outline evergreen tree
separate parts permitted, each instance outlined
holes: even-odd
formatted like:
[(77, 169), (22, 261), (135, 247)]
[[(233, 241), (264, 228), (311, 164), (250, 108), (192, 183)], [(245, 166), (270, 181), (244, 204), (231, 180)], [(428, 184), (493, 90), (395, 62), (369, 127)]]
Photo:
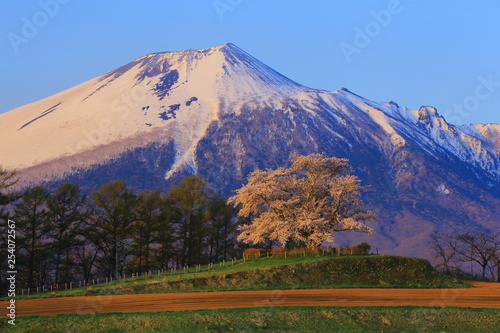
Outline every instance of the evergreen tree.
[[(12, 192), (12, 188), (17, 182), (15, 170), (10, 172), (6, 170), (0, 165), (0, 249), (8, 249), (8, 220), (10, 215), (6, 208), (10, 204), (16, 199), (16, 195)], [(2, 278), (7, 276), (7, 260), (10, 253), (6, 251), (0, 251), (0, 277), (0, 295), (6, 294), (3, 291), (8, 289), (8, 281)]]
[(135, 194), (127, 189), (125, 181), (114, 180), (101, 186), (99, 190), (91, 192), (92, 199), (88, 205), (90, 214), (89, 218), (92, 224), (90, 227), (93, 231), (91, 237), (97, 248), (102, 250), (103, 259), (102, 263), (104, 267), (114, 267), (114, 273), (115, 277), (121, 276), (126, 265), (126, 259), (129, 254), (131, 239), (133, 234), (135, 217), (133, 211), (136, 200)]
[(148, 272), (151, 268), (151, 259), (154, 242), (156, 240), (162, 214), (162, 206), (163, 202), (159, 191), (148, 192), (147, 191), (139, 193), (135, 208), (136, 220), (135, 224), (134, 241), (132, 247), (132, 251), (135, 261), (135, 265), (139, 272)]
[(204, 237), (206, 233), (205, 227), (203, 223), (207, 200), (209, 193), (206, 187), (206, 183), (197, 175), (185, 177), (178, 186), (173, 186), (171, 192), (171, 199), (177, 214), (178, 236), (179, 247), (177, 251), (179, 256), (179, 263), (181, 266), (197, 264), (204, 262), (202, 252), (204, 244)]
[(53, 252), (54, 272), (54, 282), (59, 284), (59, 276), (61, 265), (65, 261), (66, 270), (71, 269), (71, 261), (67, 261), (71, 256), (71, 252), (75, 246), (82, 243), (82, 239), (77, 238), (81, 235), (84, 217), (82, 211), (86, 199), (80, 195), (79, 188), (69, 183), (63, 183), (55, 194), (50, 197), (48, 201), (48, 207), (51, 213), (50, 229), (51, 247)]
[(155, 235), (155, 242), (157, 246), (155, 249), (155, 262), (158, 269), (169, 269), (169, 263), (173, 263), (173, 259), (176, 253), (175, 244), (176, 240), (178, 239), (175, 228), (175, 223), (178, 219), (177, 211), (175, 211), (171, 195), (167, 195), (162, 198), (161, 210), (158, 218), (157, 231)]
[(47, 204), (49, 197), (48, 192), (42, 187), (34, 187), (25, 191), (22, 195), (21, 200), (15, 207), (15, 217), (17, 233), (17, 240), (18, 254), (17, 259), (22, 267), (20, 276), (25, 277), (25, 285), (30, 288), (41, 286), (46, 282), (50, 254), (49, 237), (51, 213), (47, 208)]
[[(76, 264), (75, 271), (87, 282), (91, 280), (93, 270), (95, 267), (99, 254), (103, 252), (101, 241), (101, 236), (98, 230), (95, 230), (90, 220), (86, 220), (86, 224), (82, 230), (82, 242), (78, 244), (74, 247), (74, 260)], [(113, 265), (113, 264), (105, 269), (98, 271), (98, 275), (103, 275), (108, 276), (111, 274)]]
[(235, 214), (234, 210), (230, 205), (226, 203), (226, 199), (219, 195), (215, 194), (210, 199), (208, 209), (208, 218), (207, 222), (208, 232), (208, 258), (209, 262), (216, 261), (223, 259), (229, 259), (234, 253), (235, 246), (237, 242), (236, 237), (237, 224), (234, 221)]

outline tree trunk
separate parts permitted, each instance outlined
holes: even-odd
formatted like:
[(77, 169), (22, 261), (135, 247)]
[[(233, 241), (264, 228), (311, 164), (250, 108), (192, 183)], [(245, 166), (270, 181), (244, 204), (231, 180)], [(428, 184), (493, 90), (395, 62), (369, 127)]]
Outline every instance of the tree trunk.
[(61, 253), (60, 255), (60, 250), (58, 250), (56, 256), (56, 261), (55, 272), (54, 283), (57, 284), (59, 280), (60, 261)]
[(118, 242), (119, 241), (115, 240), (115, 273), (115, 279), (118, 279), (119, 277), (119, 266), (118, 249)]
[(499, 282), (500, 284), (500, 260), (498, 260), (497, 263), (497, 278), (496, 282)]

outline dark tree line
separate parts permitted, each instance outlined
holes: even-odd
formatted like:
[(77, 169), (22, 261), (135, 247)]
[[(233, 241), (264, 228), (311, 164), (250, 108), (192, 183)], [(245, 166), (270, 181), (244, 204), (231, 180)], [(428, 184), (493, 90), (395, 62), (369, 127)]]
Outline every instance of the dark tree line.
[[(2, 265), (0, 268), (0, 277), (7, 277), (6, 273), (7, 271), (7, 263), (8, 257), (11, 253), (8, 252), (7, 229), (7, 223), (9, 215), (6, 206), (10, 205), (17, 197), (10, 190), (10, 188), (17, 183), (15, 172), (10, 172), (6, 170), (0, 165), (0, 264)], [(6, 282), (5, 278), (0, 278), (0, 294), (4, 294), (4, 290), (6, 286)]]
[[(5, 242), (7, 218), (16, 221), (16, 261), (18, 273), (18, 288), (45, 287), (50, 284), (84, 280), (88, 281), (95, 277), (113, 276), (195, 265), (229, 259), (241, 252), (237, 239), (236, 212), (226, 203), (226, 199), (209, 190), (206, 183), (198, 176), (188, 176), (166, 194), (155, 191), (145, 191), (137, 193), (128, 188), (124, 181), (116, 180), (103, 185), (86, 198), (80, 191), (78, 187), (69, 183), (62, 184), (55, 193), (50, 193), (43, 187), (35, 187), (27, 189), (17, 197), (9, 193), (8, 188), (13, 184), (15, 175), (0, 169), (0, 204), (1, 212), (2, 249)], [(0, 258), (2, 262), (1, 273), (6, 273), (6, 253), (2, 253)]]
[(492, 281), (500, 282), (500, 235), (495, 233), (473, 232), (467, 232), (458, 234), (450, 233), (434, 234), (431, 238), (430, 244), (433, 251), (434, 258), (437, 268), (446, 273), (457, 276), (464, 277), (478, 277), (484, 280), (488, 279)]

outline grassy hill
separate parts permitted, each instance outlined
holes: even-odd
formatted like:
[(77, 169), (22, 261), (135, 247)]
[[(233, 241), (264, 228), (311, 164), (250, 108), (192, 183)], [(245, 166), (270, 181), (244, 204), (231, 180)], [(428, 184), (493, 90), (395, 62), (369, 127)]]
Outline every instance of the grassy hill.
[(125, 288), (135, 292), (182, 291), (211, 290), (240, 290), (263, 289), (314, 288), (341, 287), (406, 287), (415, 288), (464, 287), (463, 283), (439, 273), (425, 260), (413, 258), (394, 256), (372, 256), (354, 257), (349, 256), (276, 265), (264, 265), (272, 261), (268, 259), (263, 259), (248, 263), (246, 268), (254, 268), (228, 272), (218, 272), (214, 275), (171, 281), (160, 281), (155, 283), (131, 285)]
[(226, 265), (203, 266), (195, 271), (193, 267), (187, 272), (182, 271), (159, 273), (154, 273), (149, 276), (141, 276), (137, 278), (130, 278), (103, 284), (49, 294), (44, 294), (45, 297), (108, 294), (154, 293), (163, 292), (202, 291), (237, 290), (270, 289), (311, 288), (387, 287), (420, 288), (468, 287), (467, 284), (437, 272), (426, 260), (415, 258), (396, 256), (368, 255), (370, 256), (324, 256), (281, 258), (264, 258), (224, 263)]

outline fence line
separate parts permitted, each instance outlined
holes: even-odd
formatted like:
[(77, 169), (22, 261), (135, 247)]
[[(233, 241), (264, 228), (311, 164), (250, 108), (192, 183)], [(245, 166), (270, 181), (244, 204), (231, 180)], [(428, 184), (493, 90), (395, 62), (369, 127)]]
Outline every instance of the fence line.
[[(27, 295), (47, 293), (52, 293), (62, 291), (72, 290), (76, 288), (92, 287), (104, 284), (110, 284), (123, 281), (129, 278), (135, 282), (141, 277), (147, 280), (151, 279), (155, 274), (157, 277), (164, 276), (172, 276), (179, 275), (181, 280), (183, 274), (193, 273), (196, 274), (202, 272), (202, 265), (198, 264), (191, 267), (185, 266), (178, 269), (174, 266), (169, 269), (150, 270), (146, 272), (134, 272), (128, 275), (124, 274), (115, 279), (111, 276), (94, 278), (87, 281), (83, 280), (73, 281), (57, 284), (44, 285), (43, 287), (29, 288), (23, 288), (16, 292), (23, 296)], [(332, 248), (333, 251), (326, 251), (323, 249), (319, 252), (311, 252), (304, 249), (288, 251), (286, 250), (278, 251), (259, 249), (249, 249), (245, 250), (242, 256), (243, 263), (251, 259), (256, 259), (264, 257), (285, 258), (292, 256), (301, 256), (305, 257), (309, 255), (353, 255), (353, 247), (348, 247), (340, 248)], [(219, 269), (228, 266), (234, 266), (238, 258), (234, 257), (229, 262), (224, 259), (215, 265)], [(214, 263), (209, 263), (206, 265), (206, 272), (210, 273), (214, 268)]]

